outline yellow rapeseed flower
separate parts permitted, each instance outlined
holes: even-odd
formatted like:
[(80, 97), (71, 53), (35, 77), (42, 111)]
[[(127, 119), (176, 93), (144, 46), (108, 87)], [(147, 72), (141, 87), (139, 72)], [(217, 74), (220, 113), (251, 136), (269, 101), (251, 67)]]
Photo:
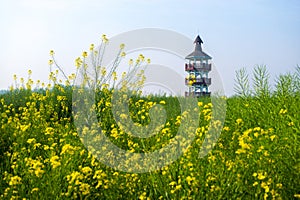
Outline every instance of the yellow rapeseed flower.
[(109, 40), (108, 39), (104, 33), (102, 36), (102, 40), (104, 43), (108, 43)]
[(299, 198), (300, 200), (300, 194), (294, 194), (295, 199), (296, 198)]
[(36, 142), (36, 139), (35, 138), (31, 138), (27, 140), (27, 143), (31, 144)]
[(292, 121), (288, 123), (288, 126), (294, 126), (294, 122)]
[(130, 58), (129, 63), (130, 66), (133, 65), (133, 59), (131, 59)]
[(91, 50), (89, 51), (93, 51), (94, 49), (94, 44), (91, 44), (89, 49)]
[(82, 64), (82, 61), (80, 57), (78, 57), (75, 61), (75, 65), (78, 69)]
[(161, 104), (165, 105), (167, 103), (163, 100), (158, 103)]
[(47, 150), (51, 148), (47, 145), (44, 145), (44, 150)]
[(86, 183), (81, 183), (80, 187), (79, 185), (79, 190), (81, 191), (83, 195), (88, 195), (90, 192), (90, 185)]
[(127, 56), (126, 55), (126, 53), (125, 52), (121, 52), (120, 56), (123, 57)]
[(236, 120), (237, 125), (238, 124), (240, 124), (244, 121), (243, 120), (239, 118), (239, 119)]
[(168, 184), (171, 186), (173, 186), (177, 184), (175, 181), (173, 181)]
[(189, 186), (190, 184), (191, 186), (191, 183), (194, 179), (190, 176), (188, 176), (187, 175), (186, 180)]
[(265, 173), (259, 172), (257, 173), (257, 177), (260, 181), (261, 180), (265, 179), (267, 174)]
[(88, 167), (84, 167), (80, 170), (85, 174), (89, 174), (92, 173), (93, 170), (89, 167), (87, 166)]
[(175, 190), (180, 190), (182, 187), (182, 185), (177, 185), (175, 188)]
[(60, 155), (61, 153), (61, 155), (67, 153), (72, 155), (73, 153), (74, 155), (75, 148), (69, 144), (65, 144), (62, 148)]
[(239, 149), (234, 153), (239, 154), (246, 153), (246, 150), (244, 149)]
[(88, 55), (88, 54), (85, 50), (82, 54), (82, 55), (85, 59)]
[(281, 183), (277, 183), (276, 186), (277, 187), (280, 189), (282, 188), (282, 184)]
[(43, 173), (44, 175), (44, 170), (43, 170), (39, 167), (38, 167), (34, 169), (34, 172), (37, 177), (41, 177), (42, 175)]
[(55, 155), (50, 158), (50, 162), (53, 168), (54, 169), (60, 166), (61, 164), (61, 162), (59, 160), (59, 156)]
[(114, 71), (112, 74), (113, 79), (114, 81), (117, 80), (117, 73)]
[(263, 182), (262, 181), (261, 186), (265, 191), (267, 194), (269, 191), (269, 187), (267, 183)]
[(269, 155), (268, 151), (264, 151), (264, 154), (263, 155), (267, 157), (268, 155), (269, 157)]
[(125, 45), (126, 44), (121, 43), (123, 44), (120, 44), (120, 49), (124, 49)]
[(281, 109), (279, 112), (279, 114), (283, 114), (282, 115), (287, 113), (287, 109)]
[(38, 192), (39, 190), (39, 188), (33, 188), (31, 191), (31, 193)]
[(55, 54), (53, 50), (50, 50), (50, 56), (53, 56)]
[(225, 131), (229, 131), (231, 129), (227, 126), (224, 126), (223, 129)]
[(105, 67), (102, 67), (101, 70), (101, 75), (104, 76), (105, 76), (107, 72)]
[(148, 193), (144, 192), (139, 196), (139, 199), (142, 200), (146, 200), (147, 199), (146, 194)]
[(15, 176), (11, 177), (11, 178), (9, 182), (10, 187), (11, 186), (15, 185), (22, 184), (22, 182), (21, 184), (22, 178), (18, 176)]
[(143, 54), (139, 54), (139, 55), (138, 59), (143, 62), (145, 58)]

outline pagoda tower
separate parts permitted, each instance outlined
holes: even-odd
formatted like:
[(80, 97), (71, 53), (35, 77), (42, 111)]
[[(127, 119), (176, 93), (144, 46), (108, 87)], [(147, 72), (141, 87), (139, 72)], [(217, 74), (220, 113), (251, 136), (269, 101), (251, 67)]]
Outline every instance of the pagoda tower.
[(211, 85), (211, 78), (208, 77), (208, 75), (211, 70), (211, 65), (210, 61), (212, 57), (202, 51), (202, 47), (201, 45), (203, 42), (200, 37), (199, 34), (194, 41), (195, 45), (195, 49), (193, 52), (186, 56), (185, 70), (188, 74), (188, 75), (185, 79), (185, 83), (188, 87), (188, 91), (186, 93), (185, 91), (185, 96), (192, 96), (197, 97), (206, 96), (210, 96), (210, 93), (208, 89), (209, 85)]

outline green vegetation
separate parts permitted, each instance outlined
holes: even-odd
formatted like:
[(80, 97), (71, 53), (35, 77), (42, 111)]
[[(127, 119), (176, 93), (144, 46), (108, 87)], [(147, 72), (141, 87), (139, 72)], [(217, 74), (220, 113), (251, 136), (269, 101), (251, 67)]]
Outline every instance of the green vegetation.
[[(299, 138), (300, 130), (300, 92), (299, 88), (300, 68), (296, 68), (296, 74), (279, 75), (274, 91), (269, 88), (267, 72), (265, 67), (256, 67), (254, 71), (253, 90), (251, 90), (249, 77), (244, 69), (237, 72), (236, 96), (226, 99), (227, 105), (226, 119), (220, 136), (214, 148), (203, 158), (199, 158), (199, 153), (210, 126), (213, 105), (208, 98), (198, 99), (198, 108), (200, 124), (194, 131), (195, 137), (191, 145), (178, 160), (158, 170), (146, 173), (129, 173), (115, 170), (103, 164), (83, 145), (74, 125), (74, 119), (72, 113), (72, 97), (73, 87), (60, 85), (54, 82), (53, 86), (44, 89), (32, 90), (30, 83), (25, 87), (19, 87), (0, 95), (0, 175), (0, 199), (7, 199), (287, 199), (300, 198), (300, 142)], [(141, 126), (148, 124), (151, 120), (149, 111), (152, 106), (159, 104), (166, 109), (167, 121), (158, 134), (148, 138), (133, 137), (122, 130), (115, 121), (112, 113), (111, 96), (113, 90), (104, 87), (97, 92), (95, 107), (101, 120), (99, 124), (111, 141), (119, 147), (132, 152), (149, 152), (162, 148), (176, 135), (183, 116), (180, 112), (180, 106), (177, 97), (153, 96), (142, 97), (137, 94), (129, 99), (130, 118), (137, 124)]]

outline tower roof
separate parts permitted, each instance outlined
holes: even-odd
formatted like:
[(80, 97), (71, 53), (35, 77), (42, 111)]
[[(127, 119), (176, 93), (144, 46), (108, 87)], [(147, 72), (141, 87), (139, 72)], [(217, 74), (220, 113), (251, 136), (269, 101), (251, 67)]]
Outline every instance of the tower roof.
[(212, 59), (212, 57), (207, 54), (206, 53), (202, 51), (202, 47), (201, 45), (203, 42), (199, 35), (198, 35), (195, 40), (194, 42), (195, 44), (195, 48), (194, 52), (193, 52), (186, 56), (186, 59), (190, 59), (190, 60), (194, 59), (198, 60), (205, 59), (203, 60), (208, 59)]

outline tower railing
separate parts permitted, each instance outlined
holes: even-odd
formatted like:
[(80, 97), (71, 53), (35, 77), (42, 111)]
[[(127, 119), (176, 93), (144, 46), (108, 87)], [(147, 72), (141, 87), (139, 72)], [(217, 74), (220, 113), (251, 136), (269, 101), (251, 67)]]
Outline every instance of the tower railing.
[(185, 78), (185, 84), (188, 85), (189, 85), (190, 81), (192, 81), (193, 85), (196, 84), (207, 85), (211, 85), (211, 78), (207, 78), (203, 77), (201, 78)]
[(185, 96), (188, 97), (200, 97), (203, 96), (201, 97), (206, 96), (210, 96), (211, 94), (211, 92), (185, 92)]
[(211, 63), (207, 64), (208, 63), (200, 63), (202, 64), (198, 63), (194, 64), (195, 63), (186, 63), (185, 66), (185, 71), (211, 71), (212, 65), (211, 67)]

